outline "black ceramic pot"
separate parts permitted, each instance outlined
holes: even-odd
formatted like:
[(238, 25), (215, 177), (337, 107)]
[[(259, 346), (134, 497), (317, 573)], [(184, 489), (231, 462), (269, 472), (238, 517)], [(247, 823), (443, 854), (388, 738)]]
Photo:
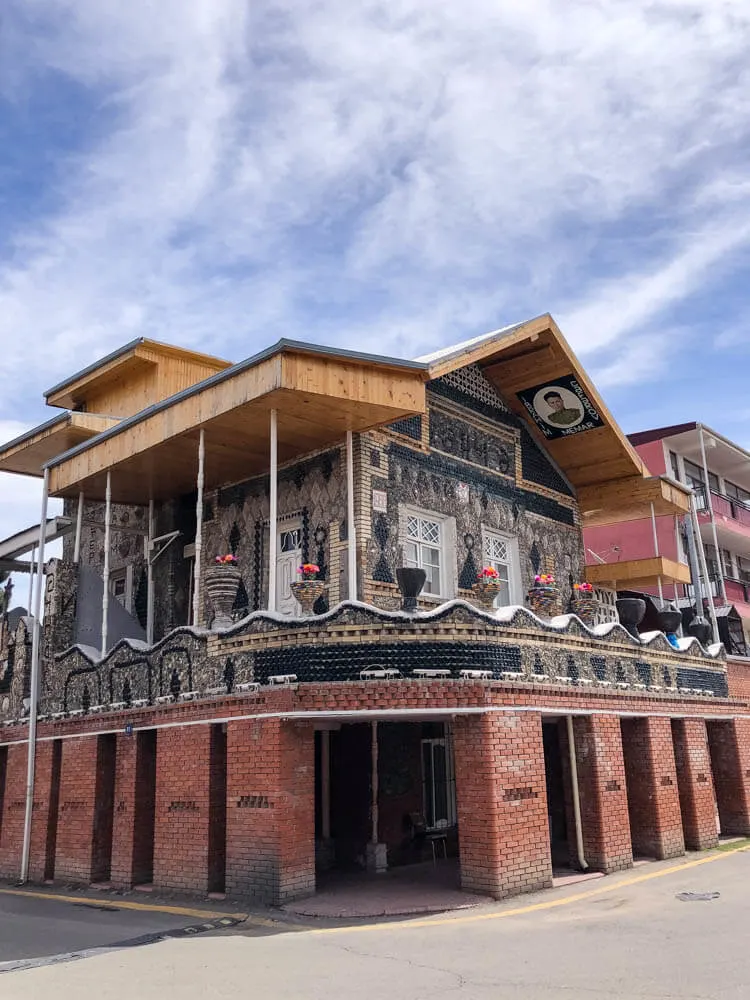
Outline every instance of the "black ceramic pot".
[(616, 601), (616, 606), (620, 622), (627, 631), (634, 637), (638, 639), (640, 638), (639, 632), (637, 627), (645, 616), (646, 608), (645, 601), (639, 598), (623, 598)]
[(711, 636), (711, 625), (703, 616), (696, 615), (689, 624), (687, 628), (689, 635), (695, 637), (704, 647), (709, 643)]
[(682, 617), (680, 611), (672, 608), (661, 610), (658, 614), (659, 629), (666, 634), (673, 634), (677, 632), (680, 626)]
[(402, 609), (406, 611), (417, 611), (417, 599), (426, 581), (426, 572), (422, 569), (411, 567), (400, 567), (396, 569), (397, 582), (402, 595)]

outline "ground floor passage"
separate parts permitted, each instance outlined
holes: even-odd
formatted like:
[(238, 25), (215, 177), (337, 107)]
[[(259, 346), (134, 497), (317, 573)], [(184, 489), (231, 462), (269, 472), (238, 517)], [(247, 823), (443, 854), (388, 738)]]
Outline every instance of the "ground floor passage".
[[(344, 724), (262, 718), (45, 740), (39, 743), (31, 837), (32, 880), (142, 886), (199, 894), (220, 893), (276, 904), (307, 896), (339, 874), (375, 873), (415, 864), (445, 880), (444, 866), (452, 866), (463, 891), (496, 898), (551, 886), (554, 871), (586, 868), (607, 873), (627, 868), (639, 857), (663, 859), (714, 846), (719, 835), (750, 835), (750, 720), (706, 721), (698, 718), (626, 717), (603, 713), (572, 717), (508, 710), (412, 721), (372, 720)], [(0, 747), (0, 875), (18, 878), (23, 834), (26, 744)]]

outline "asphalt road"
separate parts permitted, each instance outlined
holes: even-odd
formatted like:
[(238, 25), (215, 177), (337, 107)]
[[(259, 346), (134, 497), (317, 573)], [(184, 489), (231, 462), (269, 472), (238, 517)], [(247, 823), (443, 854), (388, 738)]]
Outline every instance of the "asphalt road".
[[(370, 1000), (594, 1000), (746, 1000), (750, 993), (750, 852), (711, 854), (709, 863), (695, 864), (695, 858), (645, 866), (622, 875), (439, 917), (376, 925), (312, 929), (290, 928), (260, 937), (246, 924), (220, 934), (167, 940), (149, 947), (124, 949), (77, 962), (0, 975), (1, 1000), (29, 1000), (33, 997), (54, 996), (56, 1000), (190, 1000), (208, 997), (252, 996), (272, 1000)], [(710, 901), (683, 902), (676, 896), (683, 891), (720, 893)]]
[[(198, 922), (195, 916), (177, 915), (159, 912), (105, 907), (93, 900), (81, 899), (71, 903), (52, 898), (40, 898), (5, 893), (0, 889), (0, 973), (9, 963), (121, 945), (131, 946), (165, 932), (173, 932)], [(4, 993), (0, 985), (0, 997)]]

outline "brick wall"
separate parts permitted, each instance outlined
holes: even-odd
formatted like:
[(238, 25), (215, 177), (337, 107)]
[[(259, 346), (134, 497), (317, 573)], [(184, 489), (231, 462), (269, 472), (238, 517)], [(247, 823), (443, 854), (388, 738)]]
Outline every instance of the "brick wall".
[(498, 898), (551, 885), (552, 873), (548, 827), (541, 717), (535, 713), (460, 717), (454, 723), (454, 744), (462, 887), (467, 891), (482, 893)]
[[(20, 874), (26, 789), (27, 749), (22, 745), (14, 745), (5, 748), (2, 787), (3, 787), (2, 808), (0, 815), (0, 875), (10, 878), (17, 878)], [(0, 767), (4, 760), (0, 759)]]
[(716, 805), (712, 772), (705, 721), (698, 719), (672, 719), (671, 724), (683, 830), (686, 847), (693, 850), (703, 850), (716, 846), (718, 841)]
[(585, 858), (591, 868), (609, 873), (629, 867), (633, 864), (625, 771), (619, 718), (615, 716), (600, 715), (574, 719), (574, 728)]
[(679, 856), (685, 852), (677, 777), (670, 723), (668, 719), (653, 717), (640, 719), (622, 719), (621, 726), (632, 846), (634, 854), (662, 859)]
[(206, 892), (209, 888), (209, 838), (210, 802), (211, 726), (162, 729), (157, 737), (156, 812), (153, 882), (156, 887), (187, 891)]
[(60, 783), (60, 800), (58, 822), (55, 867), (55, 878), (75, 882), (90, 882), (94, 879), (93, 858), (93, 839), (97, 800), (96, 795), (98, 744), (100, 737), (90, 736), (77, 740), (67, 740), (63, 741)]
[(721, 831), (725, 835), (750, 835), (750, 728), (747, 720), (707, 721), (708, 744), (711, 760)]
[(311, 725), (285, 723), (279, 720), (252, 720), (229, 723), (227, 746), (227, 842), (226, 879), (227, 891), (248, 895), (263, 902), (278, 903), (309, 894), (315, 890), (314, 732)]
[(156, 730), (145, 730), (130, 736), (124, 734), (117, 737), (115, 791), (111, 880), (116, 885), (144, 884), (152, 882), (155, 819), (156, 761)]
[(41, 881), (54, 878), (55, 869), (55, 857), (59, 807), (60, 779), (62, 754), (62, 740), (39, 742), (36, 752), (34, 800), (32, 816), (30, 851), (29, 878), (33, 881)]
[(746, 659), (739, 660), (728, 657), (727, 662), (727, 672), (729, 691), (730, 696), (738, 698), (750, 700), (750, 660)]

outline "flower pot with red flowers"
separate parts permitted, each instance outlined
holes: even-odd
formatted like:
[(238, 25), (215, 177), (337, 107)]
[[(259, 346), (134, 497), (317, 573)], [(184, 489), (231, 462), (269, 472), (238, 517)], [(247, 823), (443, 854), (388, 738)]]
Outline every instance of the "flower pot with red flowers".
[(317, 578), (320, 570), (316, 564), (306, 563), (299, 567), (298, 572), (300, 579), (291, 584), (291, 590), (302, 610), (303, 616), (310, 616), (314, 614), (313, 608), (316, 602), (327, 590), (326, 584)]
[(571, 601), (571, 610), (587, 627), (591, 628), (595, 625), (600, 606), (599, 602), (595, 595), (593, 585), (587, 582), (574, 583), (573, 594)]
[(211, 628), (215, 630), (227, 628), (233, 624), (232, 612), (241, 580), (241, 576), (236, 557), (230, 553), (222, 556), (217, 556), (212, 567), (207, 570), (204, 580), (205, 591), (208, 597), (213, 613)]
[(560, 592), (553, 574), (549, 573), (535, 575), (534, 585), (528, 592), (528, 605), (531, 611), (540, 618), (548, 619), (561, 614), (561, 607)]
[(494, 609), (494, 603), (501, 589), (501, 582), (497, 570), (492, 567), (484, 567), (478, 575), (477, 580), (473, 585), (472, 589), (475, 601), (479, 608), (487, 612), (492, 612)]

